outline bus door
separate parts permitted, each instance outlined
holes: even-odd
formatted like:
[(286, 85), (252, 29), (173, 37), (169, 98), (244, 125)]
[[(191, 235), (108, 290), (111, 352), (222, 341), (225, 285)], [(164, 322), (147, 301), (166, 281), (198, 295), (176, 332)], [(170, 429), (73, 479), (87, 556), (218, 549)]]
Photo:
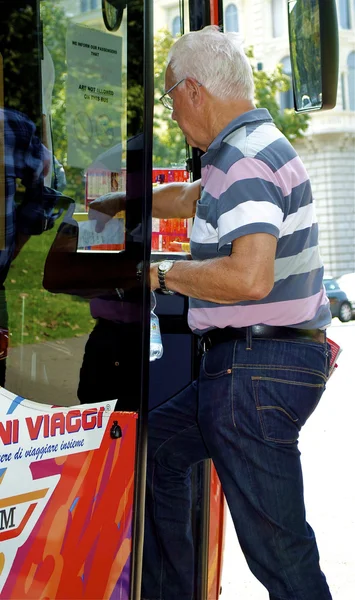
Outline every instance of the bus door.
[[(148, 382), (150, 293), (146, 274), (150, 258), (152, 82), (152, 4), (145, 0), (69, 2), (65, 0), (1, 0), (0, 61), (0, 380), (0, 542), (0, 598), (11, 599), (139, 598), (143, 532), (145, 457), (145, 422)], [(99, 206), (90, 211), (90, 202), (115, 191), (115, 205), (106, 221)]]

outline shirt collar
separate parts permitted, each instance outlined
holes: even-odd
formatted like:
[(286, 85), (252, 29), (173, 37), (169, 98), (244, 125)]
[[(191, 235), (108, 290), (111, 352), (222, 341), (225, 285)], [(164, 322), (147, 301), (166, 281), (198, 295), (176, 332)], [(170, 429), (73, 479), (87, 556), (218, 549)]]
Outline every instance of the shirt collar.
[(268, 121), (272, 122), (273, 120), (268, 110), (264, 108), (258, 108), (244, 113), (231, 121), (216, 137), (211, 143), (208, 148), (205, 155), (201, 158), (208, 161), (207, 156), (210, 151), (214, 151), (218, 150), (221, 145), (223, 141), (229, 134), (238, 129), (252, 123), (260, 123)]

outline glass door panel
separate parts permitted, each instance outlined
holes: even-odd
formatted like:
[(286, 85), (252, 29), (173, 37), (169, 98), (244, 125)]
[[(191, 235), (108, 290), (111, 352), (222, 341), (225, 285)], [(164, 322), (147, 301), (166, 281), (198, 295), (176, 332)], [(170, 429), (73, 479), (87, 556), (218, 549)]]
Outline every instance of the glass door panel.
[[(190, 182), (190, 173), (187, 168), (188, 151), (184, 137), (176, 122), (171, 119), (171, 112), (160, 103), (159, 99), (165, 90), (165, 84), (164, 77), (168, 52), (173, 43), (180, 35), (189, 31), (189, 0), (185, 0), (173, 7), (164, 3), (156, 7), (154, 14), (155, 84), (154, 103), (153, 150), (153, 165), (152, 180), (153, 186), (174, 182)], [(173, 253), (176, 258), (186, 256), (190, 252), (189, 243), (192, 219), (161, 219), (153, 218), (152, 227), (152, 251), (160, 260), (162, 253)]]
[[(6, 355), (6, 340), (9, 339), (8, 358), (3, 361), (2, 385), (16, 394), (43, 403), (63, 405), (78, 404), (78, 383), (83, 403), (121, 397), (121, 409), (137, 409), (140, 399), (144, 344), (148, 356), (143, 323), (149, 319), (148, 298), (145, 306), (145, 268), (137, 278), (138, 268), (146, 257), (146, 225), (141, 220), (151, 189), (146, 190), (144, 147), (150, 146), (144, 131), (144, 92), (143, 1), (83, 3), (64, 0), (23, 1), (0, 3), (2, 16), (0, 97), (1, 125), (0, 181), (3, 213), (1, 226), (3, 243), (0, 253), (0, 324), (2, 357)], [(97, 319), (105, 325), (98, 332)]]

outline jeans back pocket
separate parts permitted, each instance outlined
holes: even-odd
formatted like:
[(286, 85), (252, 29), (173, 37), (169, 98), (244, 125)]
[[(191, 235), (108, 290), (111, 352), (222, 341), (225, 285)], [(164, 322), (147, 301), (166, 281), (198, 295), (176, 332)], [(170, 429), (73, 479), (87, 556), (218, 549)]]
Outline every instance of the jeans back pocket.
[(297, 442), (300, 430), (317, 406), (324, 390), (325, 386), (324, 380), (317, 376), (312, 377), (313, 381), (310, 381), (311, 377), (307, 373), (307, 381), (301, 381), (299, 375), (299, 370), (294, 380), (272, 377), (252, 376), (253, 393), (263, 437), (267, 441), (289, 444)]

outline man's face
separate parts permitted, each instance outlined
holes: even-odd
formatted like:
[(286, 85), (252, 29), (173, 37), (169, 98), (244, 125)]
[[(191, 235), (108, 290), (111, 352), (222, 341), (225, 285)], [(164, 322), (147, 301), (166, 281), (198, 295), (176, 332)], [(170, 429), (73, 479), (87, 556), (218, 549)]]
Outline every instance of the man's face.
[[(193, 147), (198, 147), (198, 143), (195, 137), (198, 133), (197, 118), (196, 112), (190, 98), (188, 90), (186, 87), (185, 82), (182, 82), (169, 94), (173, 100), (173, 104), (172, 119), (176, 121), (187, 140), (188, 144)], [(167, 90), (173, 86), (177, 81), (169, 65), (167, 68), (165, 78), (165, 89)]]

